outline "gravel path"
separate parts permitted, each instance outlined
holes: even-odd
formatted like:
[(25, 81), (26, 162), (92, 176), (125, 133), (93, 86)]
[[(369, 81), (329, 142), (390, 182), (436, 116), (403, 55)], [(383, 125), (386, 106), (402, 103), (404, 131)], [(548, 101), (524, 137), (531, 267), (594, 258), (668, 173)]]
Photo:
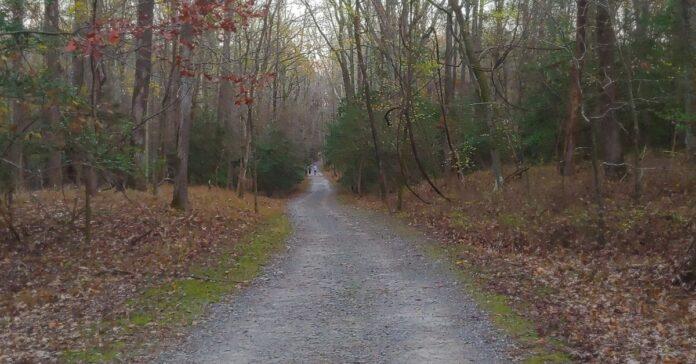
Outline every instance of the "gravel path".
[(311, 190), (292, 202), (289, 209), (295, 230), (288, 242), (288, 250), (265, 269), (263, 274), (247, 289), (227, 303), (214, 306), (209, 318), (197, 327), (177, 350), (162, 354), (158, 360), (163, 363), (495, 363), (509, 361), (504, 353), (509, 343), (492, 328), (487, 318), (457, 284), (456, 280), (445, 264), (425, 256), (415, 240), (424, 238), (398, 232), (391, 218), (380, 213), (364, 211), (338, 204), (330, 183), (323, 176), (314, 176), (312, 180)]

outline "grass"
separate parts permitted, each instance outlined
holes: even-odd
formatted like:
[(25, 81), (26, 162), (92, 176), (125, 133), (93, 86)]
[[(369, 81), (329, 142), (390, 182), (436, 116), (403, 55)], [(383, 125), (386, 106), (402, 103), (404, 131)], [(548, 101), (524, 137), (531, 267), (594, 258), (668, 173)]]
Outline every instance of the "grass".
[(517, 313), (515, 309), (506, 296), (484, 290), (484, 283), (477, 272), (477, 268), (466, 261), (458, 258), (461, 252), (467, 246), (446, 246), (432, 243), (425, 246), (427, 254), (436, 259), (443, 259), (458, 267), (455, 271), (460, 281), (466, 288), (471, 297), (476, 301), (478, 305), (488, 313), (495, 326), (526, 347), (526, 353), (523, 362), (531, 364), (540, 363), (568, 363), (573, 361), (570, 357), (559, 348), (563, 345), (559, 342), (542, 342), (532, 322)]
[[(193, 267), (189, 277), (178, 279), (151, 287), (132, 300), (128, 304), (132, 311), (129, 315), (104, 324), (105, 327), (121, 327), (131, 334), (135, 334), (152, 325), (174, 328), (190, 324), (203, 315), (207, 306), (211, 303), (219, 301), (226, 296), (233, 293), (256, 276), (272, 255), (280, 249), (292, 230), (289, 220), (281, 212), (272, 215), (253, 232), (231, 248), (221, 254), (219, 259), (211, 265)], [(126, 352), (133, 349), (118, 341), (105, 347), (89, 347), (83, 350), (64, 352), (62, 358), (67, 363), (84, 362), (91, 363), (123, 360)]]
[(524, 227), (526, 223), (524, 217), (519, 214), (509, 213), (502, 213), (498, 215), (498, 221), (501, 225), (516, 229), (519, 229)]
[(91, 348), (83, 350), (65, 352), (61, 358), (64, 362), (71, 363), (99, 363), (115, 361), (119, 356), (120, 351), (124, 349), (125, 345), (123, 342), (118, 342), (111, 345), (107, 348)]
[[(457, 210), (450, 211), (451, 225), (464, 230), (471, 228), (472, 224), (467, 215), (462, 212)], [(404, 216), (407, 216), (405, 212), (403, 212)]]

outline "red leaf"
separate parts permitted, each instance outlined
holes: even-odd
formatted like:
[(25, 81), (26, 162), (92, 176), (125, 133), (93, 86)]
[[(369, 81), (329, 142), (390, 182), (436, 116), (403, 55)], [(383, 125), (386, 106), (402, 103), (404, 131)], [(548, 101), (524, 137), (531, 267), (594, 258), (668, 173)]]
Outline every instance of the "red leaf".
[(109, 32), (108, 41), (111, 45), (115, 45), (119, 42), (120, 38), (120, 35), (117, 30), (113, 29)]
[(70, 40), (66, 46), (65, 49), (66, 52), (74, 52), (77, 48), (77, 44), (74, 40)]
[(180, 72), (180, 75), (184, 77), (191, 77), (195, 76), (195, 73), (190, 70), (186, 69), (182, 69)]

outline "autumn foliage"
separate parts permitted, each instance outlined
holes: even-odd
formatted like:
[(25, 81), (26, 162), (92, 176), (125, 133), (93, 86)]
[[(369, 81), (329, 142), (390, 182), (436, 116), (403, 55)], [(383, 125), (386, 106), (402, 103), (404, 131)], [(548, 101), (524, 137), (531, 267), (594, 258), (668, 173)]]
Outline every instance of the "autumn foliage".
[[(63, 192), (44, 191), (23, 195), (16, 200), (15, 218), (21, 223), (16, 226), (26, 237), (23, 245), (17, 246), (9, 235), (2, 235), (0, 254), (0, 332), (1, 360), (23, 360), (41, 362), (58, 359), (65, 351), (106, 345), (112, 340), (143, 340), (142, 333), (123, 333), (132, 329), (110, 321), (134, 315), (138, 308), (127, 304), (128, 300), (138, 296), (144, 290), (155, 285), (191, 277), (191, 267), (216, 261), (221, 253), (234, 246), (262, 220), (279, 211), (283, 201), (261, 198), (261, 214), (254, 213), (251, 199), (238, 199), (232, 191), (217, 188), (195, 187), (190, 190), (193, 207), (190, 213), (183, 214), (169, 208), (167, 199), (136, 191), (105, 191), (94, 197), (93, 241), (85, 245), (79, 226), (84, 224), (84, 214), (79, 210), (81, 194), (72, 188)], [(156, 336), (171, 335), (167, 327), (158, 328), (150, 325), (145, 332), (156, 331)]]

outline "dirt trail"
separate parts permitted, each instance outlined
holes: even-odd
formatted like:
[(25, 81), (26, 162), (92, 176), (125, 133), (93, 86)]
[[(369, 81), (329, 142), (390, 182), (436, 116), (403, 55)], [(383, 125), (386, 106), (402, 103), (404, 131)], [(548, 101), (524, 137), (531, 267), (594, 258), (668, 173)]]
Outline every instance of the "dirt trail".
[(486, 317), (463, 291), (445, 264), (425, 256), (414, 239), (423, 239), (397, 232), (390, 226), (394, 221), (379, 213), (367, 212), (338, 204), (330, 183), (323, 176), (313, 176), (310, 191), (292, 202), (289, 211), (296, 230), (288, 242), (288, 250), (271, 264), (253, 284), (230, 302), (213, 307), (210, 318), (196, 328), (177, 350), (162, 354), (159, 361), (165, 363), (308, 363), (326, 362), (335, 363), (489, 363), (509, 362), (504, 353), (509, 343), (493, 329)]

